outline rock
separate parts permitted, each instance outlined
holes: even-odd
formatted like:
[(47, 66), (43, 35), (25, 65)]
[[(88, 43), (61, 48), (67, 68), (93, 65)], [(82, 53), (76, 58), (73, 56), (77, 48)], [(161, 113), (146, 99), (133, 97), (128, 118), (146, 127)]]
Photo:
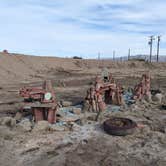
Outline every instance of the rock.
[(71, 127), (71, 130), (74, 131), (80, 131), (81, 127), (75, 123), (73, 122), (70, 123)]
[(27, 132), (32, 130), (32, 123), (28, 120), (30, 119), (25, 119), (23, 120), (19, 123), (17, 125), (18, 129), (20, 129), (22, 131)]
[(74, 114), (80, 115), (82, 111), (82, 109), (80, 108), (73, 108), (72, 111)]
[(151, 130), (149, 126), (148, 125), (144, 125), (144, 127), (140, 128), (140, 132), (143, 134), (147, 134), (151, 132)]
[(38, 121), (33, 130), (34, 131), (48, 131), (50, 128), (50, 123), (49, 125), (48, 121)]
[(152, 101), (152, 97), (150, 92), (149, 94), (144, 97), (145, 101), (150, 102)]
[(64, 126), (52, 125), (50, 127), (51, 132), (52, 131), (65, 131), (65, 127)]
[(156, 102), (161, 103), (162, 101), (163, 95), (160, 93), (158, 93), (152, 97), (152, 100)]
[(68, 101), (62, 101), (61, 104), (63, 107), (67, 107), (72, 106), (72, 102)]
[(78, 116), (74, 115), (72, 116), (67, 116), (62, 118), (61, 121), (66, 122), (74, 122), (80, 119)]
[(22, 113), (18, 112), (17, 112), (14, 118), (15, 118), (16, 121), (20, 121), (21, 120), (23, 116)]
[(63, 117), (65, 116), (65, 113), (61, 110), (63, 109), (58, 109), (56, 112), (56, 116)]
[(0, 121), (1, 125), (4, 125), (8, 127), (14, 127), (16, 124), (16, 120), (14, 118), (10, 117), (3, 117), (3, 119), (2, 117)]
[(140, 106), (139, 108), (138, 104), (132, 104), (134, 105), (130, 105), (132, 106), (130, 107), (132, 111), (140, 111)]
[(92, 121), (96, 121), (96, 115), (98, 114), (94, 113), (88, 113), (90, 114), (86, 114), (86, 119)]

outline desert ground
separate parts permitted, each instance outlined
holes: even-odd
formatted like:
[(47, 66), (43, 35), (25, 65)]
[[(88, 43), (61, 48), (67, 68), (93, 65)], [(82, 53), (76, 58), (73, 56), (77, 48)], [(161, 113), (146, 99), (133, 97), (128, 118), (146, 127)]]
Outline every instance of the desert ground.
[[(166, 110), (160, 107), (166, 103), (165, 99), (166, 95), (166, 63), (151, 63), (136, 61), (114, 62), (110, 60), (87, 60), (81, 59), (59, 58), (21, 55), (14, 54), (0, 53), (0, 165), (5, 166), (9, 166), (13, 165), (20, 166), (78, 166), (76, 165), (85, 166), (166, 166)], [(73, 123), (72, 129), (62, 126), (52, 129), (48, 126), (41, 130), (32, 124), (28, 127), (21, 126), (16, 120), (16, 114), (23, 104), (23, 99), (19, 95), (19, 89), (25, 86), (38, 86), (42, 84), (44, 80), (48, 79), (52, 80), (58, 102), (63, 101), (67, 101), (75, 105), (79, 105), (83, 103), (87, 91), (97, 75), (101, 75), (103, 67), (107, 67), (117, 82), (121, 84), (126, 88), (135, 86), (140, 80), (143, 73), (150, 72), (151, 78), (151, 89), (157, 90), (160, 89), (163, 97), (162, 102), (155, 101), (149, 102), (143, 100), (129, 106), (123, 106), (117, 111), (109, 111), (105, 112), (103, 120), (107, 119), (112, 116), (126, 117), (131, 119), (144, 127), (137, 128), (133, 134), (122, 137), (120, 136), (111, 136), (104, 132), (102, 125), (94, 120), (95, 113), (89, 113), (86, 119), (82, 113), (78, 115), (80, 123)], [(6, 117), (10, 120), (10, 124), (3, 122)]]

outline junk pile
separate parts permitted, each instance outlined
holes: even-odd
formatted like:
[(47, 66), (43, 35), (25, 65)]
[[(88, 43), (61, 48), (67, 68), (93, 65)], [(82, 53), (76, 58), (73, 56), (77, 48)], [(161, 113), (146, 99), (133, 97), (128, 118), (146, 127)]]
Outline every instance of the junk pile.
[[(99, 115), (103, 114), (104, 111), (108, 109), (114, 112), (115, 111), (119, 111), (121, 106), (124, 104), (130, 105), (134, 103), (138, 100), (141, 100), (147, 98), (151, 101), (150, 80), (150, 75), (148, 74), (144, 74), (143, 73), (141, 82), (137, 85), (136, 85), (134, 89), (130, 88), (126, 90), (119, 85), (120, 84), (115, 83), (115, 79), (113, 78), (111, 73), (108, 74), (107, 70), (104, 70), (104, 73), (101, 78), (97, 76), (94, 84), (87, 92), (87, 94), (85, 100), (86, 105), (88, 105), (87, 110), (87, 111), (91, 112), (95, 112), (97, 113), (96, 120), (98, 120)], [(115, 118), (108, 119), (108, 120), (103, 123), (104, 129), (107, 133), (114, 135), (126, 135), (132, 133), (137, 125), (136, 123), (129, 119), (115, 117)]]
[(150, 85), (151, 81), (150, 80), (150, 75), (148, 74), (144, 74), (143, 73), (141, 82), (137, 85), (135, 86), (134, 91), (134, 99), (136, 100), (140, 100), (146, 97), (147, 97), (151, 98)]
[[(130, 88), (126, 90), (120, 85), (116, 83), (111, 73), (108, 74), (105, 69), (105, 72), (101, 78), (97, 76), (93, 85), (87, 90), (87, 94), (85, 99), (84, 106), (86, 105), (86, 109), (82, 109), (82, 105), (72, 106), (72, 103), (64, 101), (60, 103), (57, 103), (54, 90), (50, 80), (45, 81), (42, 87), (25, 87), (20, 90), (20, 94), (24, 99), (25, 106), (22, 108), (25, 112), (28, 109), (32, 114), (34, 118), (35, 122), (41, 121), (45, 120), (54, 125), (54, 127), (62, 127), (67, 126), (68, 128), (71, 124), (78, 125), (82, 125), (82, 120), (88, 119), (86, 112), (93, 114), (93, 121), (95, 120), (98, 121), (99, 117), (102, 122), (103, 118), (102, 115), (105, 110), (108, 110), (112, 112), (116, 112), (120, 110), (122, 105), (125, 104), (129, 105), (134, 103), (135, 101), (144, 99), (146, 96), (151, 97), (150, 84), (150, 76), (147, 74), (143, 74), (141, 82), (137, 85), (136, 85), (134, 89)], [(121, 118), (117, 117), (113, 117), (103, 123), (104, 129), (107, 133), (115, 135), (124, 135), (131, 134), (133, 130), (137, 127), (136, 123), (129, 119)], [(95, 113), (95, 119), (94, 117)]]
[(94, 84), (87, 92), (86, 99), (85, 97), (86, 103), (90, 104), (89, 105), (89, 109), (88, 110), (93, 112), (97, 112), (100, 110), (104, 110), (106, 104), (116, 105), (120, 106), (125, 103), (127, 104), (131, 104), (135, 102), (137, 100), (141, 100), (145, 98), (147, 98), (150, 100), (151, 100), (151, 96), (150, 85), (151, 83), (149, 74), (143, 74), (142, 77), (141, 82), (134, 87), (134, 89), (130, 88), (127, 88), (129, 89), (125, 91), (122, 87), (122, 86), (116, 83), (115, 84), (115, 79), (113, 78), (111, 72), (108, 76), (108, 74), (105, 70), (106, 73), (102, 74), (102, 79), (98, 77), (97, 76)]
[[(72, 130), (78, 128), (78, 125), (81, 125), (81, 120), (82, 106), (80, 105), (72, 106), (72, 102), (65, 101), (59, 102), (56, 101), (55, 91), (54, 90), (52, 84), (50, 80), (46, 80), (43, 85), (44, 86), (38, 87), (23, 87), (20, 91), (20, 96), (24, 98), (24, 105), (21, 109), (21, 111), (16, 114), (19, 120), (17, 121), (19, 126), (23, 124), (24, 126), (24, 122), (27, 122), (31, 124), (31, 128), (27, 131), (30, 131), (32, 128), (37, 129), (41, 129), (40, 124), (43, 128), (45, 125), (51, 129), (49, 130), (59, 131)], [(32, 123), (34, 121), (37, 123)]]
[(56, 118), (57, 104), (55, 97), (55, 93), (50, 80), (46, 80), (43, 85), (42, 87), (25, 87), (20, 90), (20, 97), (21, 95), (24, 99), (25, 106), (22, 108), (23, 111), (28, 109), (31, 110), (34, 116), (36, 122), (44, 120), (46, 120), (51, 124), (56, 122)]
[(106, 77), (104, 82), (101, 78), (97, 77), (96, 78), (94, 85), (87, 91), (87, 94), (85, 100), (86, 102), (89, 106), (88, 111), (92, 112), (96, 112), (103, 111), (105, 110), (106, 104), (121, 105), (122, 105), (123, 101), (122, 99), (123, 97), (123, 90), (121, 86), (115, 83), (115, 82), (111, 74), (110, 74), (108, 79), (106, 82)]

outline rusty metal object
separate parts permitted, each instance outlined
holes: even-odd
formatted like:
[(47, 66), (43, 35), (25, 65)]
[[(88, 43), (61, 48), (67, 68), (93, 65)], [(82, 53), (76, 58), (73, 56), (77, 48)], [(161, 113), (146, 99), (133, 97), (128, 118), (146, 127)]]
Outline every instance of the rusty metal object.
[(104, 131), (105, 131), (109, 134), (119, 136), (123, 136), (127, 135), (132, 134), (137, 126), (137, 124), (133, 121), (131, 119), (123, 118), (115, 117), (113, 117), (107, 120), (103, 123)]
[(144, 74), (143, 73), (141, 82), (137, 85), (135, 86), (134, 91), (134, 97), (133, 97), (136, 101), (137, 99), (140, 100), (144, 98), (144, 97), (149, 95), (151, 94), (150, 89), (151, 82), (150, 79), (150, 75), (148, 74)]
[(119, 85), (117, 85), (112, 77), (112, 75), (110, 75), (109, 80), (111, 82), (104, 82), (100, 77), (96, 77), (95, 83), (93, 87), (92, 87), (87, 91), (87, 95), (85, 99), (90, 106), (89, 105), (89, 110), (92, 110), (94, 112), (104, 111), (106, 107), (106, 104), (122, 105), (122, 87)]
[(41, 121), (44, 120), (43, 112), (42, 108), (38, 109), (40, 108), (35, 108), (35, 107), (32, 109), (34, 114), (35, 119), (36, 123), (37, 121)]
[(36, 123), (37, 121), (46, 120), (50, 123), (54, 123), (56, 120), (56, 114), (57, 106), (54, 89), (53, 90), (52, 84), (50, 80), (46, 80), (43, 85), (42, 87), (25, 87), (20, 90), (20, 96), (22, 96), (23, 97), (25, 102), (25, 106), (29, 106), (33, 112), (35, 118)]

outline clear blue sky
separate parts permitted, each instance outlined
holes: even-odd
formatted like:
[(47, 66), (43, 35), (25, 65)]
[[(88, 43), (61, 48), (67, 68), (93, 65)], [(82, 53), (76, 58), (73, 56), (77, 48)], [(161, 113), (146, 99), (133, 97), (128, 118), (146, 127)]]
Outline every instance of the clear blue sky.
[[(77, 55), (78, 56), (93, 58), (97, 57), (97, 53), (101, 52), (102, 56), (107, 57), (112, 57), (113, 50), (116, 50), (118, 56), (126, 56), (127, 54), (128, 48), (131, 48), (133, 54), (145, 53), (149, 53), (148, 36), (153, 35), (163, 35), (161, 45), (161, 54), (166, 54), (166, 40), (165, 36), (166, 30), (166, 0), (0, 0), (0, 50), (6, 49), (10, 52), (14, 52), (27, 54), (40, 55), (57, 56), (68, 57)], [(154, 47), (154, 54), (156, 52)]]

